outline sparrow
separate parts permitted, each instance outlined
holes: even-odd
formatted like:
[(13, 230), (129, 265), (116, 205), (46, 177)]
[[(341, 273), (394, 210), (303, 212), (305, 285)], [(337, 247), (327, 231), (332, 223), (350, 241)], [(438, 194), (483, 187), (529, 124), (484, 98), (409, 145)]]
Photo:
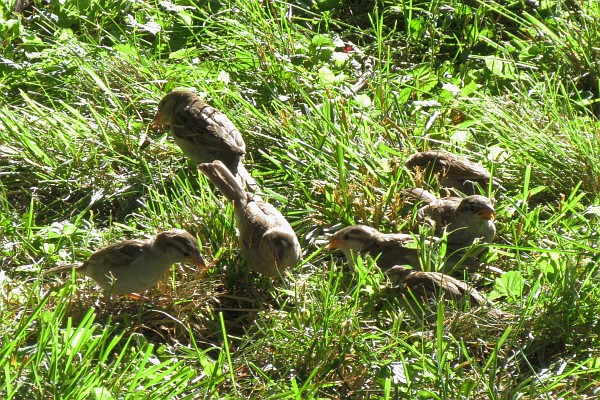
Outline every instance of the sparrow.
[(495, 237), (496, 229), (494, 222), (495, 210), (490, 200), (486, 197), (478, 195), (474, 195), (463, 198), (451, 197), (435, 200), (421, 208), (417, 212), (418, 219), (435, 227), (434, 236), (442, 236), (445, 232), (447, 236), (447, 244), (454, 250), (470, 246), (477, 238), (483, 243), (491, 243)]
[(405, 165), (414, 170), (418, 169), (423, 171), (427, 180), (437, 176), (441, 186), (456, 189), (462, 193), (470, 195), (479, 193), (477, 185), (486, 191), (491, 179), (494, 186), (500, 186), (500, 181), (496, 178), (491, 178), (491, 174), (485, 167), (478, 163), (473, 162), (452, 153), (441, 150), (433, 150), (416, 153), (412, 155), (406, 160)]
[(276, 277), (281, 276), (284, 270), (297, 264), (301, 257), (301, 248), (295, 233), (291, 226), (282, 214), (272, 205), (262, 200), (260, 196), (247, 192), (224, 164), (220, 161), (198, 164), (198, 169), (218, 188), (227, 199), (233, 203), (235, 217), (238, 230), (240, 246), (249, 266), (259, 273), (267, 276)]
[(159, 103), (157, 111), (152, 122), (152, 128), (157, 129), (164, 126), (169, 126), (175, 141), (185, 155), (195, 163), (209, 163), (219, 160), (250, 189), (255, 189), (256, 183), (242, 163), (243, 158), (246, 152), (246, 147), (241, 133), (225, 114), (204, 102), (194, 93), (187, 91), (173, 91), (165, 96)]
[[(415, 312), (426, 304), (436, 303), (441, 298), (448, 300), (452, 300), (458, 304), (463, 304), (468, 301), (471, 306), (489, 306), (491, 303), (474, 288), (459, 280), (443, 273), (437, 272), (432, 272), (416, 271), (406, 267), (397, 265), (384, 272), (394, 286), (393, 292), (397, 293), (398, 289), (406, 301), (406, 305), (412, 309), (408, 310)], [(500, 318), (511, 315), (495, 308), (491, 308), (488, 313), (493, 317)]]
[(111, 294), (127, 294), (140, 293), (155, 286), (172, 264), (186, 262), (204, 268), (206, 264), (201, 254), (197, 239), (184, 230), (178, 228), (158, 233), (152, 240), (127, 240), (107, 246), (92, 254), (88, 260), (80, 264), (72, 264), (57, 267), (44, 271), (43, 275), (68, 271), (74, 268), (78, 274), (92, 278), (103, 289), (105, 298), (109, 298)]
[(415, 269), (421, 269), (421, 265), (419, 257), (419, 246), (431, 246), (432, 242), (425, 240), (420, 244), (413, 235), (400, 233), (386, 234), (382, 233), (375, 229), (364, 225), (354, 225), (339, 230), (329, 238), (329, 242), (325, 249), (332, 250), (340, 249), (343, 252), (351, 267), (353, 267), (356, 254), (363, 256), (368, 255), (375, 260), (379, 268), (384, 271), (396, 265), (409, 265)]
[(416, 299), (425, 299), (435, 297), (441, 294), (446, 298), (458, 301), (464, 301), (468, 299), (471, 304), (477, 306), (485, 304), (487, 300), (473, 288), (459, 280), (443, 273), (435, 272), (416, 271), (410, 268), (398, 265), (386, 270), (385, 274), (394, 285), (403, 287), (405, 292), (410, 292)]

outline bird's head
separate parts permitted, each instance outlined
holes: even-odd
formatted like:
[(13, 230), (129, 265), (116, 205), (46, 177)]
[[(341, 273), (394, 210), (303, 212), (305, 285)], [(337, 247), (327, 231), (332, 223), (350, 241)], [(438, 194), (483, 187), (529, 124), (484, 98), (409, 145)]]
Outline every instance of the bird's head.
[(344, 228), (338, 231), (329, 238), (329, 242), (325, 249), (332, 250), (338, 249), (345, 252), (352, 250), (356, 252), (361, 250), (366, 245), (374, 240), (378, 236), (382, 234), (375, 229), (364, 225), (355, 225)]
[(173, 263), (183, 262), (192, 264), (199, 267), (206, 267), (206, 264), (201, 254), (197, 239), (186, 231), (181, 229), (172, 229), (167, 231), (162, 232), (157, 235), (154, 241), (154, 246), (162, 251), (170, 260)]
[(475, 217), (481, 220), (490, 221), (494, 220), (495, 214), (495, 210), (489, 198), (483, 196), (477, 195), (473, 195), (467, 197), (463, 199), (457, 209), (457, 212), (466, 215)]
[(195, 93), (187, 91), (173, 91), (164, 97), (159, 103), (157, 111), (152, 122), (152, 128), (156, 129), (171, 123), (172, 117), (174, 112), (179, 109), (192, 104), (200, 99)]

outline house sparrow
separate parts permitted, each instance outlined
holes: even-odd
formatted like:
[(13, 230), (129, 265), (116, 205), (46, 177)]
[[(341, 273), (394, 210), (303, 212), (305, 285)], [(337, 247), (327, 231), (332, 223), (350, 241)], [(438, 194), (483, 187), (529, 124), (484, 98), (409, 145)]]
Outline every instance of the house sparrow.
[(240, 246), (249, 265), (256, 271), (267, 276), (279, 277), (286, 268), (294, 266), (299, 262), (301, 255), (301, 249), (297, 238), (290, 224), (276, 208), (263, 200), (257, 195), (252, 195), (246, 191), (221, 161), (199, 164), (198, 169), (218, 188), (229, 201), (233, 202), (235, 216), (239, 233)]
[(421, 265), (419, 257), (419, 249), (417, 245), (424, 246), (431, 246), (432, 244), (428, 239), (419, 244), (413, 235), (397, 233), (391, 234), (384, 234), (373, 228), (363, 225), (356, 225), (344, 228), (338, 231), (329, 238), (329, 243), (326, 248), (330, 250), (338, 249), (342, 251), (347, 259), (350, 265), (354, 266), (354, 258), (357, 253), (363, 256), (368, 255), (375, 260), (379, 268), (384, 271), (396, 265), (409, 265), (416, 269), (421, 269)]
[(478, 195), (473, 195), (465, 198), (453, 197), (438, 199), (419, 209), (417, 213), (419, 219), (432, 225), (435, 229), (435, 236), (441, 236), (446, 232), (448, 246), (454, 250), (470, 246), (476, 239), (480, 239), (482, 243), (491, 243), (495, 236), (496, 230), (494, 222), (494, 208), (490, 200), (486, 197)]
[(416, 153), (412, 155), (406, 160), (405, 165), (414, 170), (418, 168), (423, 171), (427, 180), (437, 175), (437, 177), (441, 186), (456, 189), (465, 194), (478, 194), (477, 184), (486, 191), (491, 178), (495, 186), (500, 186), (500, 181), (496, 178), (492, 178), (490, 172), (480, 164), (473, 162), (449, 152), (441, 150), (434, 150)]
[[(437, 272), (432, 272), (416, 271), (403, 266), (395, 266), (384, 272), (394, 286), (393, 293), (397, 296), (398, 288), (411, 312), (415, 312), (426, 304), (435, 304), (441, 298), (448, 300), (452, 300), (458, 304), (463, 304), (468, 301), (471, 306), (479, 306), (490, 305), (489, 301), (479, 293), (476, 289), (457, 279), (443, 273)], [(511, 314), (501, 311), (496, 308), (489, 309), (489, 315), (498, 318), (502, 318)]]
[(106, 299), (112, 294), (123, 294), (140, 293), (156, 285), (173, 263), (187, 262), (203, 268), (207, 265), (201, 255), (197, 239), (184, 230), (174, 229), (168, 231), (160, 232), (155, 238), (148, 240), (127, 240), (107, 246), (92, 254), (88, 260), (78, 265), (68, 265), (56, 267), (43, 272), (43, 275), (68, 271), (74, 268), (79, 274), (92, 278), (103, 289)]
[(256, 183), (241, 162), (246, 152), (243, 138), (240, 132), (225, 114), (203, 102), (196, 94), (186, 91), (173, 91), (164, 97), (159, 103), (157, 112), (152, 123), (152, 128), (156, 129), (166, 125), (170, 126), (173, 137), (186, 156), (196, 163), (208, 163), (219, 160), (236, 176), (241, 180), (242, 184), (252, 190), (256, 189)]
[(434, 297), (440, 294), (447, 298), (459, 301), (468, 299), (472, 305), (483, 305), (488, 301), (473, 288), (459, 280), (443, 273), (418, 271), (403, 266), (397, 265), (386, 271), (385, 274), (395, 286), (402, 286), (406, 291), (410, 291), (417, 299), (422, 298), (424, 299)]

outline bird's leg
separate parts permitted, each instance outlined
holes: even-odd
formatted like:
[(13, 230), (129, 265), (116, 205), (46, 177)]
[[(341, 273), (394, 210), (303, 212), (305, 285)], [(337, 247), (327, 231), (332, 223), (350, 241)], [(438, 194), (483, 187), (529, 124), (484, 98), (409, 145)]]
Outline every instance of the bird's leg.
[(151, 301), (151, 299), (147, 297), (141, 295), (137, 293), (130, 293), (126, 295), (126, 296), (133, 299), (141, 301)]

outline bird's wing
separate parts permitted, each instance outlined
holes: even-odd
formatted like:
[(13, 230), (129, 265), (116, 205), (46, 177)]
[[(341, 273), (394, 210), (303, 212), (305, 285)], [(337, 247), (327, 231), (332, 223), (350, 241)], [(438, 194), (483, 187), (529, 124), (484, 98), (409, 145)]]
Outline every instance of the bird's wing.
[(442, 174), (445, 178), (469, 180), (486, 180), (490, 178), (490, 174), (488, 170), (480, 164), (476, 163), (454, 154), (443, 151), (427, 151), (413, 155), (407, 160), (406, 165), (410, 167), (419, 167), (423, 169), (429, 169), (433, 172)]
[(445, 176), (449, 178), (469, 180), (489, 180), (490, 174), (488, 170), (480, 164), (472, 162), (465, 159), (457, 158), (455, 159), (446, 161), (447, 165), (445, 169)]
[(446, 165), (444, 159), (446, 158), (444, 154), (436, 151), (425, 151), (427, 152), (422, 152), (411, 155), (406, 161), (406, 166), (413, 168), (418, 167), (423, 169), (428, 168), (432, 168), (436, 172), (441, 171), (444, 167)]
[(406, 278), (403, 282), (407, 287), (416, 292), (418, 287), (418, 291), (424, 294), (437, 295), (441, 287), (441, 283), (435, 273), (415, 271)]
[(426, 285), (434, 285), (436, 290), (442, 290), (445, 296), (448, 296), (458, 301), (468, 296), (471, 304), (474, 305), (482, 305), (486, 303), (486, 299), (474, 288), (464, 282), (445, 274), (434, 272), (421, 272), (414, 278), (423, 280), (426, 279), (430, 282)]
[(255, 248), (259, 244), (261, 239), (272, 224), (272, 218), (267, 214), (265, 214), (255, 201), (248, 203), (240, 229), (240, 238), (245, 246), (248, 248)]
[(287, 229), (294, 232), (289, 223), (281, 213), (271, 204), (261, 200), (256, 200), (248, 203), (246, 210), (244, 225), (245, 226), (244, 239), (247, 245), (257, 244), (263, 236), (269, 229), (276, 228)]
[(93, 254), (85, 264), (100, 264), (107, 268), (118, 268), (130, 265), (136, 261), (144, 252), (148, 250), (148, 242), (137, 240), (127, 240), (103, 248)]
[(375, 240), (370, 241), (364, 244), (360, 253), (368, 254), (372, 257), (377, 259), (377, 264), (382, 270), (386, 270), (396, 265), (410, 265), (416, 269), (421, 269), (418, 257), (418, 249), (412, 235), (404, 234), (390, 234), (383, 235)]
[(199, 106), (196, 102), (195, 104), (173, 114), (171, 125), (172, 129), (174, 135), (185, 140), (190, 141), (209, 149), (223, 150), (224, 148), (234, 153), (241, 155), (245, 155), (245, 145), (239, 131), (227, 117), (225, 114), (206, 104)]
[(424, 189), (420, 188), (407, 188), (402, 191), (403, 196), (406, 203), (411, 204), (415, 204), (420, 203), (429, 204), (437, 200), (436, 196), (430, 192)]
[(444, 285), (450, 290), (454, 293), (458, 293), (462, 296), (469, 296), (470, 302), (473, 305), (483, 305), (488, 301), (473, 287), (464, 282), (446, 275), (443, 276)]
[(246, 217), (255, 229), (256, 232), (262, 236), (268, 229), (279, 226), (283, 224), (287, 224), (288, 223), (275, 207), (268, 203), (263, 201), (253, 201), (248, 204)]
[(436, 235), (441, 235), (446, 225), (455, 219), (456, 209), (462, 199), (451, 197), (453, 198), (440, 199), (434, 202), (433, 202), (419, 210), (419, 217), (423, 220), (429, 219), (434, 223)]
[(380, 246), (384, 247), (388, 246), (399, 247), (404, 247), (409, 244), (411, 244), (415, 242), (413, 235), (400, 233), (396, 233), (392, 234), (388, 234), (380, 236), (377, 241)]

